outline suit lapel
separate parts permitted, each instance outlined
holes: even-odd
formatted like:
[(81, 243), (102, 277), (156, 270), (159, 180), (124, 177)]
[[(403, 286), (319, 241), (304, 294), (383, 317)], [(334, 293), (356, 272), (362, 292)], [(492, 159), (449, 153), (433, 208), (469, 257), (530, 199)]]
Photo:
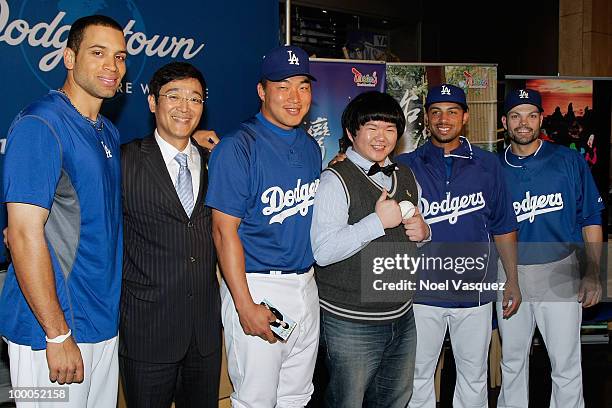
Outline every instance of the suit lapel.
[(147, 138), (142, 141), (141, 150), (143, 154), (145, 164), (160, 192), (175, 203), (175, 206), (186, 218), (187, 216), (177, 194), (169, 174), (160, 149), (154, 137), (153, 136)]

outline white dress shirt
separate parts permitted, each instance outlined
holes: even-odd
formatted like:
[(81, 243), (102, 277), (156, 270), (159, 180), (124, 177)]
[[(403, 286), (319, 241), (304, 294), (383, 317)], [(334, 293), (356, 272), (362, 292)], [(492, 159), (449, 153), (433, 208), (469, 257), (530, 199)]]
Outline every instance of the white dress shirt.
[(178, 163), (174, 158), (180, 152), (186, 154), (188, 158), (187, 165), (191, 173), (194, 205), (198, 198), (200, 180), (201, 158), (197, 148), (189, 140), (187, 145), (183, 151), (180, 151), (161, 137), (156, 129), (154, 133), (156, 141), (161, 151), (167, 170), (168, 171), (173, 184), (176, 189), (176, 184), (180, 167)]

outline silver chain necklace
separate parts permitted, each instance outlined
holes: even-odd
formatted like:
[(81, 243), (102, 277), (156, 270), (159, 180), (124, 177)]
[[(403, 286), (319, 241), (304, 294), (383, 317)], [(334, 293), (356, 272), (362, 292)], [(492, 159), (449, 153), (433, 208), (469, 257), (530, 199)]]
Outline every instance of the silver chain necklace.
[(59, 88), (58, 91), (59, 92), (66, 96), (67, 99), (70, 104), (88, 123), (97, 131), (101, 132), (104, 128), (104, 124), (99, 114), (98, 113), (97, 118), (95, 121), (91, 119), (79, 111), (79, 110), (72, 102), (67, 94), (63, 88)]

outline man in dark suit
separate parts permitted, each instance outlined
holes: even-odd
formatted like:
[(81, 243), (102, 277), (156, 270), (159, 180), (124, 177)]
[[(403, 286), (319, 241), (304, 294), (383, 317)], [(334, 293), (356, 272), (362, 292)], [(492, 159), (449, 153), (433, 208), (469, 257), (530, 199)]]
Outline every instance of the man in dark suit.
[(216, 273), (216, 259), (211, 234), (211, 210), (203, 205), (207, 189), (207, 152), (191, 141), (191, 137), (201, 118), (204, 108), (206, 84), (202, 74), (192, 65), (182, 62), (174, 62), (164, 66), (155, 73), (149, 84), (149, 108), (155, 116), (156, 128), (154, 134), (142, 140), (136, 140), (122, 147), (123, 212), (124, 216), (124, 256), (120, 327), (120, 365), (128, 407), (169, 407), (174, 399), (177, 407), (217, 407), (221, 353), (220, 297)]

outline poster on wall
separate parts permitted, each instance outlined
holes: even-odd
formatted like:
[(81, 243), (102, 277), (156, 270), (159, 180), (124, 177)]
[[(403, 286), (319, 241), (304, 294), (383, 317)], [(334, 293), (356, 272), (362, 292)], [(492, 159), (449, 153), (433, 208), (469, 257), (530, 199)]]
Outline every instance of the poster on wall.
[(544, 118), (539, 138), (555, 143), (564, 145), (580, 153), (588, 163), (590, 168), (596, 172), (598, 167), (597, 147), (603, 135), (596, 135), (593, 118), (593, 81), (589, 79), (578, 79), (574, 80), (564, 79), (530, 79), (525, 81), (525, 87), (539, 91), (542, 97), (543, 111)]
[(352, 98), (363, 92), (374, 90), (383, 92), (385, 80), (385, 64), (381, 62), (372, 62), (345, 60), (338, 60), (310, 58), (310, 69), (312, 74), (317, 80), (313, 84), (313, 101), (308, 115), (305, 119), (304, 128), (319, 144), (322, 154), (322, 165), (324, 169), (329, 162), (341, 148), (341, 141), (343, 134), (341, 123), (342, 112)]
[(349, 31), (347, 35), (346, 53), (348, 54), (348, 58), (358, 60), (398, 61), (400, 60), (397, 56), (393, 55), (389, 48), (389, 35), (385, 33), (381, 33), (359, 30)]
[(495, 151), (497, 136), (496, 130), (497, 100), (497, 69), (495, 65), (442, 64), (388, 63), (386, 67), (386, 92), (393, 96), (400, 104), (406, 117), (406, 129), (395, 150), (395, 154), (410, 152), (425, 142), (429, 135), (425, 125), (425, 116), (424, 105), (428, 88), (444, 83), (449, 83), (460, 87), (465, 90), (470, 113), (470, 120), (465, 129), (465, 135), (473, 143), (488, 150)]

